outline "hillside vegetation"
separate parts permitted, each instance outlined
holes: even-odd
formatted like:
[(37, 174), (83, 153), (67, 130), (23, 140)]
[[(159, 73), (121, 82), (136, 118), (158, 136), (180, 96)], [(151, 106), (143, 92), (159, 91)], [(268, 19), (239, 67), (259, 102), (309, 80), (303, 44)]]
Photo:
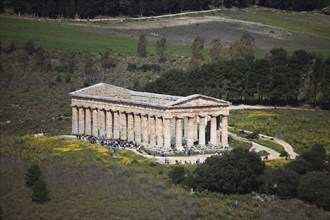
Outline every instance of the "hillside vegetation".
[[(0, 159), (1, 189), (0, 197), (2, 214), (3, 219), (12, 218), (18, 219), (29, 218), (37, 219), (54, 218), (103, 218), (120, 219), (124, 218), (137, 219), (145, 218), (156, 219), (211, 219), (228, 218), (243, 219), (250, 218), (267, 219), (271, 216), (275, 218), (301, 218), (308, 215), (310, 219), (328, 219), (328, 214), (321, 210), (296, 200), (273, 200), (261, 201), (255, 194), (247, 195), (226, 195), (219, 193), (197, 192), (190, 194), (190, 189), (186, 189), (172, 183), (168, 178), (168, 174), (175, 166), (165, 166), (153, 162), (126, 150), (118, 150), (114, 156), (108, 148), (75, 140), (65, 140), (59, 137), (41, 137), (25, 136), (20, 138), (5, 141), (1, 141)], [(47, 183), (51, 199), (43, 204), (36, 204), (32, 202), (30, 189), (25, 186), (25, 177), (28, 166), (33, 163), (39, 165)], [(239, 208), (232, 207), (236, 199), (241, 203)], [(195, 170), (192, 166), (189, 170)], [(289, 210), (295, 209), (294, 213)]]
[(285, 140), (291, 144), (297, 153), (301, 153), (307, 150), (313, 145), (318, 143), (324, 145), (329, 155), (330, 151), (330, 113), (327, 111), (299, 110), (289, 110), (279, 109), (277, 110), (251, 110), (231, 111), (229, 122), (229, 125), (235, 127), (280, 138)]

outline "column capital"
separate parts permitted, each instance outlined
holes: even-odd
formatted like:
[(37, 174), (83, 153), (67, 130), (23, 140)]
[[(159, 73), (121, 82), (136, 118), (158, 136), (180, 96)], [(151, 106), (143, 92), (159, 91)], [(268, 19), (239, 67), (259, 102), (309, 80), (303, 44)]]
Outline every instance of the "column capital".
[(206, 118), (208, 116), (206, 115), (198, 115), (199, 118)]
[(189, 115), (188, 115), (184, 117), (187, 117), (185, 118), (191, 119), (195, 118), (195, 116)]
[(224, 117), (228, 117), (230, 115), (226, 114), (223, 114), (220, 116)]

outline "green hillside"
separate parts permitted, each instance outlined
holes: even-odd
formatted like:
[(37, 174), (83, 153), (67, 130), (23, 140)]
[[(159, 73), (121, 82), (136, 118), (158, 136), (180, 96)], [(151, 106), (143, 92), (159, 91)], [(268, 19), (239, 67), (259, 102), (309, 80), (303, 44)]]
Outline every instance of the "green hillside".
[[(253, 195), (227, 195), (206, 192), (190, 194), (190, 189), (186, 189), (171, 183), (168, 178), (167, 173), (174, 167), (161, 165), (153, 162), (126, 150), (118, 150), (114, 156), (107, 148), (77, 140), (66, 140), (56, 136), (43, 137), (23, 136), (23, 137), (6, 141), (1, 141), (0, 160), (0, 173), (1, 177), (0, 186), (1, 216), (5, 219), (78, 219), (85, 218), (102, 219), (190, 219), (267, 219), (271, 216), (280, 218), (284, 217), (296, 219), (307, 215), (311, 218), (324, 219), (328, 217), (326, 213), (296, 200), (277, 200), (266, 202), (262, 202)], [(50, 191), (50, 201), (43, 204), (33, 203), (31, 199), (31, 189), (25, 186), (25, 176), (28, 165), (33, 162), (39, 164)], [(240, 202), (240, 208), (232, 207), (235, 200)], [(295, 209), (294, 214), (289, 210)]]

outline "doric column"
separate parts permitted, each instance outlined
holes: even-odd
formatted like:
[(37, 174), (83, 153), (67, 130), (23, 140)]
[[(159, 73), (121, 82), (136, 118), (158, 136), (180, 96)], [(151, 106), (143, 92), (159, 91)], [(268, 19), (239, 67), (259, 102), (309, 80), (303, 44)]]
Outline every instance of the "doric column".
[(110, 111), (106, 111), (106, 135), (108, 138), (112, 138), (113, 136), (113, 119), (112, 112)]
[(183, 121), (183, 138), (187, 139), (188, 127), (188, 118), (186, 117), (184, 117), (182, 121)]
[(79, 120), (78, 133), (80, 134), (84, 134), (85, 132), (85, 119), (84, 108), (82, 107), (80, 108), (79, 109), (79, 117), (78, 115)]
[(217, 144), (216, 139), (217, 141), (216, 125), (217, 117), (213, 116), (211, 116), (210, 123), (210, 144), (215, 145)]
[(150, 144), (154, 146), (156, 145), (156, 118), (155, 116), (151, 116), (149, 119), (150, 131)]
[(188, 115), (187, 120), (187, 124), (186, 133), (187, 131), (186, 137), (187, 143), (187, 147), (192, 147), (193, 145), (193, 141), (194, 143), (193, 139), (194, 123), (194, 117), (189, 117)]
[(163, 118), (161, 117), (157, 117), (156, 120), (156, 130), (157, 136), (156, 134), (157, 138), (157, 146), (163, 146), (164, 144), (163, 129)]
[(78, 134), (78, 109), (76, 106), (73, 106), (72, 109), (72, 134)]
[(125, 140), (127, 139), (127, 126), (126, 113), (124, 112), (120, 112), (120, 139)]
[(85, 111), (85, 121), (86, 119), (85, 128), (85, 134), (90, 135), (92, 134), (92, 121), (91, 110), (90, 108), (86, 108)]
[(183, 119), (181, 118), (176, 118), (176, 133), (175, 131), (176, 135), (175, 137), (176, 143), (175, 141), (176, 145), (176, 148), (181, 147), (182, 147), (182, 125)]
[(99, 132), (101, 137), (105, 137), (105, 112), (103, 109), (99, 111), (99, 115), (97, 116), (99, 116), (98, 120), (99, 128)]
[(98, 108), (97, 110), (96, 108), (92, 110), (93, 114), (92, 112), (93, 116), (93, 124), (92, 128), (93, 126), (92, 134), (93, 136), (98, 137), (99, 135), (99, 126), (98, 122), (99, 124), (98, 119)]
[(136, 114), (134, 118), (135, 120), (135, 141), (139, 144), (141, 144), (141, 133), (142, 135), (141, 130), (141, 116), (140, 114)]
[(221, 144), (224, 146), (228, 146), (228, 115), (223, 115), (222, 118), (222, 129)]
[(207, 116), (199, 116), (199, 145), (203, 146), (204, 144), (205, 146), (205, 117)]
[(149, 144), (149, 134), (148, 129), (149, 131), (148, 124), (148, 115), (142, 115), (142, 133), (143, 143), (148, 144)]
[(197, 133), (198, 129), (198, 122), (197, 117), (199, 116), (195, 116), (194, 118), (193, 127), (193, 139), (196, 140), (198, 139)]
[(134, 122), (133, 113), (129, 113), (127, 114), (128, 120), (127, 126), (128, 134), (127, 140), (132, 141), (134, 141)]
[(116, 112), (113, 112), (114, 119), (113, 124), (113, 138), (115, 139), (119, 139), (119, 127), (120, 129), (119, 122), (119, 111), (114, 111)]
[(164, 118), (163, 121), (163, 125), (164, 125), (163, 129), (164, 135), (164, 147), (168, 149), (172, 148), (171, 147), (171, 119), (169, 118)]
[(217, 128), (217, 140), (216, 141), (217, 145), (220, 145), (221, 141), (220, 143), (221, 136), (220, 121), (220, 116), (219, 116), (215, 119), (217, 119), (217, 126), (216, 124)]

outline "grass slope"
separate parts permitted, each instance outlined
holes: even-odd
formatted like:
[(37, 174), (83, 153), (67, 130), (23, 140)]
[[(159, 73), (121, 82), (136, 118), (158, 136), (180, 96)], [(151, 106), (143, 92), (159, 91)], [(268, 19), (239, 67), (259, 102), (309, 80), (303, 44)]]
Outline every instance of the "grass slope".
[[(33, 19), (19, 19), (15, 18), (1, 17), (0, 28), (0, 39), (3, 41), (11, 41), (20, 44), (24, 44), (28, 39), (32, 39), (38, 47), (39, 46), (51, 49), (66, 49), (74, 51), (81, 51), (100, 52), (108, 48), (112, 48), (115, 53), (134, 55), (137, 49), (138, 40), (133, 38), (123, 36), (119, 36), (107, 33), (102, 33), (87, 29), (79, 26), (69, 25), (69, 22), (60, 20), (47, 20), (41, 19), (37, 20)], [(169, 45), (168, 50), (169, 54), (184, 55), (189, 56), (191, 54), (189, 46), (175, 45)], [(147, 49), (150, 54), (155, 54), (155, 42), (149, 42)]]
[(329, 27), (328, 20), (328, 15), (321, 14), (315, 13), (297, 12), (281, 10), (278, 10), (270, 8), (257, 8), (253, 7), (245, 9), (233, 11), (224, 11), (220, 13), (224, 15), (234, 19), (238, 19), (246, 21), (251, 21), (264, 24), (278, 27), (285, 28), (297, 31), (301, 31), (330, 37)]
[[(302, 219), (305, 215), (312, 219), (327, 219), (328, 215), (323, 211), (295, 200), (262, 202), (253, 195), (225, 195), (217, 193), (197, 192), (192, 195), (186, 190), (170, 183), (167, 178), (167, 174), (172, 166), (166, 166), (155, 163), (126, 150), (118, 150), (115, 156), (110, 154), (109, 149), (77, 140), (65, 140), (57, 136), (34, 137), (30, 135), (0, 142), (0, 174), (1, 178), (0, 185), (1, 218), (8, 219), (125, 219), (259, 219), (269, 219), (269, 215), (275, 218), (280, 217), (290, 219)], [(28, 165), (33, 162), (39, 163), (49, 188), (51, 200), (41, 205), (33, 203), (31, 199), (31, 190), (25, 186), (25, 175)], [(233, 204), (236, 199), (240, 202), (240, 208), (234, 208)], [(289, 210), (295, 209), (294, 213)]]
[(308, 149), (313, 145), (317, 143), (323, 144), (327, 150), (328, 155), (330, 151), (330, 112), (326, 111), (292, 110), (286, 110), (282, 109), (280, 110), (249, 110), (231, 111), (230, 120), (230, 126), (248, 130), (280, 138), (285, 140), (291, 144), (296, 152), (300, 153)]

